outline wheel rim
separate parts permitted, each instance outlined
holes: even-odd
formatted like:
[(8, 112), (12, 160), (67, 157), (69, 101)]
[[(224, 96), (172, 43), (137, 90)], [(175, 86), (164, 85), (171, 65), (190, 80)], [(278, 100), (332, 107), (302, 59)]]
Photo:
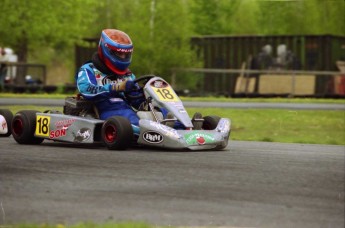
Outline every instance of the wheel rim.
[(21, 119), (16, 119), (13, 121), (12, 128), (12, 133), (18, 136), (22, 135), (23, 131), (23, 123)]
[(115, 141), (117, 137), (117, 131), (115, 127), (111, 125), (110, 125), (106, 127), (105, 132), (105, 140), (109, 143), (111, 143)]

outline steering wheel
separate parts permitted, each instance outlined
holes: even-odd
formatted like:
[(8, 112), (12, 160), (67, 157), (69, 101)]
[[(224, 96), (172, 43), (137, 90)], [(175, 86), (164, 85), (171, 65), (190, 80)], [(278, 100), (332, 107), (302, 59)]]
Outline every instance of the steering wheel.
[(152, 78), (157, 76), (154, 75), (144, 75), (134, 80), (135, 83), (138, 83), (139, 87), (142, 88), (146, 85), (145, 84)]
[(155, 75), (144, 75), (134, 80), (135, 83), (138, 84), (139, 88), (132, 91), (136, 92), (134, 94), (130, 92), (129, 93), (125, 93), (125, 96), (130, 100), (131, 100), (143, 97), (144, 96), (143, 89), (145, 85), (151, 78), (156, 77)]

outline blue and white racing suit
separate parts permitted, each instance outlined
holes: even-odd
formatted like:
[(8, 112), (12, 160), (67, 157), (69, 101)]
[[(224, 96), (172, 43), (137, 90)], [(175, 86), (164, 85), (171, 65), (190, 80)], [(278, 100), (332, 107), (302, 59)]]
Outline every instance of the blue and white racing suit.
[(139, 119), (135, 112), (132, 110), (131, 106), (136, 108), (145, 100), (139, 99), (131, 102), (131, 103), (127, 101), (125, 96), (123, 92), (116, 92), (111, 90), (112, 84), (121, 82), (125, 80), (135, 80), (135, 75), (128, 70), (125, 75), (114, 75), (110, 76), (103, 73), (96, 68), (92, 62), (89, 62), (81, 66), (77, 75), (77, 86), (79, 91), (85, 99), (89, 100), (94, 102), (100, 114), (100, 119), (104, 120), (114, 115), (118, 116), (122, 116), (126, 118), (131, 122), (133, 129), (134, 133), (139, 134)]

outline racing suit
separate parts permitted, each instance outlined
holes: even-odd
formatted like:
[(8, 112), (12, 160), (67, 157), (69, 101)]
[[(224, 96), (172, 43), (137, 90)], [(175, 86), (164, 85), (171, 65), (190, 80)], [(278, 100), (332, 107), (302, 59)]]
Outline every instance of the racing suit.
[(89, 100), (94, 102), (100, 114), (100, 119), (104, 120), (114, 115), (118, 116), (122, 116), (126, 118), (131, 122), (134, 132), (135, 133), (139, 133), (139, 119), (134, 110), (132, 110), (131, 106), (138, 108), (140, 104), (144, 101), (144, 98), (139, 98), (132, 101), (128, 101), (125, 96), (124, 92), (116, 92), (111, 89), (112, 85), (126, 80), (135, 80), (135, 75), (128, 70), (124, 75), (117, 75), (113, 73), (109, 74), (105, 74), (95, 67), (94, 63), (90, 61), (84, 64), (78, 71), (76, 80), (77, 82), (77, 87), (79, 91), (85, 99)]

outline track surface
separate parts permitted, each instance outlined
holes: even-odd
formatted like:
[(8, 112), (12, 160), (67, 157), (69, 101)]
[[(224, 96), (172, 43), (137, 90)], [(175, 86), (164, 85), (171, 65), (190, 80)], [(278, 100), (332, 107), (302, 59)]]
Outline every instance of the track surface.
[(0, 225), (22, 222), (41, 222), (74, 224), (83, 221), (105, 222), (109, 221), (143, 221), (154, 225), (195, 226), (284, 227), (344, 227), (344, 162), (345, 146), (334, 146), (230, 141), (229, 146), (225, 151), (201, 152), (183, 152), (140, 149), (136, 148), (126, 151), (110, 151), (100, 146), (83, 147), (45, 141), (42, 145), (34, 146), (19, 145), (11, 138), (0, 138)]

